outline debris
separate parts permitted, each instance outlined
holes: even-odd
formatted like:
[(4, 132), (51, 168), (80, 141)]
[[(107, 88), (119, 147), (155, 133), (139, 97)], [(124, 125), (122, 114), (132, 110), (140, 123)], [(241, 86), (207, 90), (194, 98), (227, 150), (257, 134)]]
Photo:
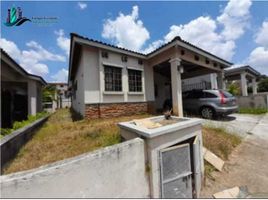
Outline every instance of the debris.
[(154, 122), (149, 119), (143, 119), (139, 120), (133, 120), (136, 125), (142, 127), (149, 129), (157, 128), (162, 126), (160, 123)]
[(239, 187), (238, 186), (228, 189), (222, 191), (214, 194), (213, 195), (214, 198), (245, 198), (249, 195), (248, 191), (247, 186), (243, 186)]
[(224, 163), (225, 162), (213, 153), (204, 147), (203, 146), (203, 151), (204, 159), (216, 168), (217, 170), (222, 171)]

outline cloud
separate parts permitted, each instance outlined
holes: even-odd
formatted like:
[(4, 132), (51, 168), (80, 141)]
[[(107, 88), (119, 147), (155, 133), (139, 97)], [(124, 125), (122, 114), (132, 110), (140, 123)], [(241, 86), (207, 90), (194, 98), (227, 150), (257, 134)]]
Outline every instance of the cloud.
[(217, 16), (217, 21), (222, 25), (224, 26), (223, 30), (220, 34), (227, 40), (235, 40), (242, 36), (244, 34), (245, 30), (245, 29), (248, 25), (249, 17), (250, 19), (250, 14), (249, 10), (252, 4), (251, 0), (242, 0), (236, 1), (238, 0), (230, 0), (227, 5), (224, 9), (222, 14), (218, 17)]
[(268, 22), (267, 20), (263, 22), (262, 25), (255, 36), (254, 37), (255, 41), (258, 46), (252, 50), (247, 59), (245, 59), (244, 63), (246, 63), (250, 65), (261, 73), (268, 75), (268, 37), (267, 39), (268, 31)]
[(217, 25), (215, 20), (211, 19), (211, 17), (207, 16), (206, 17), (202, 16), (198, 18), (191, 21), (187, 24), (183, 25), (174, 25), (170, 27), (170, 31), (169, 32), (164, 38), (165, 42), (172, 40), (175, 36), (179, 36), (184, 40), (188, 41), (195, 45), (204, 49), (216, 55), (225, 59), (230, 60), (234, 54), (235, 44), (233, 41), (226, 41), (221, 35), (216, 32), (217, 28)]
[(264, 46), (268, 48), (268, 21), (264, 21), (262, 24), (262, 26), (259, 30), (256, 36), (255, 41), (258, 44), (262, 46)]
[(119, 12), (119, 16), (115, 19), (109, 19), (105, 20), (103, 27), (102, 36), (103, 38), (110, 39), (117, 45), (121, 47), (122, 47), (136, 51), (140, 51), (145, 43), (150, 37), (148, 30), (145, 28), (142, 21), (138, 19), (139, 17), (139, 10), (138, 6), (133, 6), (132, 11), (132, 13), (128, 15), (125, 15)]
[(151, 52), (165, 43), (164, 42), (163, 40), (158, 40), (156, 41), (152, 42), (154, 43), (149, 44), (149, 46), (141, 52), (145, 53), (143, 54), (147, 54)]
[(87, 4), (83, 2), (78, 2), (77, 4), (80, 10), (83, 10), (87, 8)]
[(61, 30), (55, 31), (55, 33), (58, 37), (57, 38), (57, 44), (64, 52), (65, 50), (65, 54), (68, 55), (69, 55), (70, 45), (70, 39), (66, 37), (65, 36), (64, 30), (63, 29), (59, 29)]
[(64, 68), (63, 68), (56, 73), (56, 74), (51, 76), (52, 79), (56, 82), (67, 82), (68, 76), (68, 70), (67, 70)]
[[(235, 41), (242, 36), (245, 31), (246, 27), (248, 27), (250, 14), (249, 10), (251, 5), (251, 0), (241, 0), (238, 2), (235, 0), (230, 0), (219, 16), (215, 20), (209, 16), (201, 16), (185, 24), (174, 25), (170, 26), (170, 30), (160, 41), (158, 40), (157, 44), (166, 43), (173, 39), (175, 36), (179, 36), (183, 39), (216, 55), (227, 60), (231, 60), (235, 52), (236, 45)], [(154, 46), (156, 49), (158, 46), (154, 42), (150, 44), (149, 43), (149, 47), (145, 49), (145, 53), (148, 50), (154, 50)]]
[(1, 48), (2, 48), (25, 69), (27, 72), (38, 75), (43, 76), (49, 73), (49, 70), (47, 65), (39, 61), (58, 61), (62, 62), (66, 61), (66, 57), (52, 53), (43, 48), (41, 45), (34, 41), (31, 41), (25, 44), (30, 49), (26, 50), (20, 50), (15, 43), (4, 38), (0, 39)]

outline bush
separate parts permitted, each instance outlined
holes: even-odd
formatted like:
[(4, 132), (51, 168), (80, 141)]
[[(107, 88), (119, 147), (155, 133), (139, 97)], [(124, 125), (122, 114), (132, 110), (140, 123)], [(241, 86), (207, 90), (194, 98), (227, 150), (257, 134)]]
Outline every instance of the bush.
[(27, 120), (19, 121), (15, 121), (13, 124), (12, 128), (1, 128), (0, 134), (0, 138), (9, 134), (16, 130), (26, 126), (27, 125), (32, 123), (38, 119), (39, 119), (48, 115), (48, 113), (46, 112), (40, 112), (35, 115), (28, 115)]

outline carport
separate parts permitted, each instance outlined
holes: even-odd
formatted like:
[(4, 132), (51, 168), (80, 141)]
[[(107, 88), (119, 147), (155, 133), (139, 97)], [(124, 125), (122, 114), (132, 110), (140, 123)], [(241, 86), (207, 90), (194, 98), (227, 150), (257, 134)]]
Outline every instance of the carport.
[(152, 67), (154, 72), (155, 104), (155, 110), (160, 111), (165, 101), (168, 97), (172, 102), (173, 110), (173, 114), (178, 116), (183, 117), (182, 96), (182, 86), (181, 81), (184, 79), (207, 74), (214, 73), (218, 73), (218, 81), (219, 89), (225, 88), (224, 83), (224, 69), (229, 67), (233, 64), (224, 60), (183, 40), (179, 37), (176, 37), (170, 42), (161, 47), (148, 55), (148, 67)]
[(242, 66), (244, 67), (240, 67), (231, 69), (225, 71), (226, 80), (229, 81), (235, 81), (239, 80), (240, 81), (240, 85), (241, 91), (242, 96), (248, 96), (248, 82), (250, 81), (252, 85), (252, 90), (253, 94), (257, 94), (257, 80), (258, 78), (261, 74), (250, 66)]

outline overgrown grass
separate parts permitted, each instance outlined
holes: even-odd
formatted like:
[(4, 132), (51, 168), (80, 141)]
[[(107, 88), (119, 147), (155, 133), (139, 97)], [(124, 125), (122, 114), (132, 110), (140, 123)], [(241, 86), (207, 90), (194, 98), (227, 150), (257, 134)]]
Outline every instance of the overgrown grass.
[(40, 112), (35, 115), (28, 115), (27, 119), (22, 121), (15, 121), (13, 124), (12, 128), (0, 128), (0, 138), (1, 138), (13, 132), (14, 131), (24, 127), (30, 124), (39, 119), (48, 115), (50, 113), (44, 112)]
[(240, 108), (239, 111), (239, 113), (244, 114), (264, 114), (268, 112), (268, 110), (265, 108)]
[(14, 160), (4, 168), (4, 174), (35, 168), (50, 163), (68, 158), (103, 147), (115, 144), (120, 142), (120, 138), (119, 129), (117, 125), (118, 122), (147, 117), (150, 115), (140, 115), (107, 119), (84, 120), (73, 122), (71, 116), (69, 109), (62, 109), (50, 116), (48, 120), (37, 132), (34, 136), (19, 152)]
[[(203, 145), (209, 150), (224, 160), (228, 160), (228, 157), (234, 149), (236, 147), (242, 142), (241, 138), (233, 134), (228, 133), (224, 128), (218, 128), (206, 126), (204, 126), (202, 130), (203, 138)], [(212, 178), (211, 173), (216, 170), (215, 169), (214, 167), (207, 162), (205, 162), (205, 175), (208, 177)]]

